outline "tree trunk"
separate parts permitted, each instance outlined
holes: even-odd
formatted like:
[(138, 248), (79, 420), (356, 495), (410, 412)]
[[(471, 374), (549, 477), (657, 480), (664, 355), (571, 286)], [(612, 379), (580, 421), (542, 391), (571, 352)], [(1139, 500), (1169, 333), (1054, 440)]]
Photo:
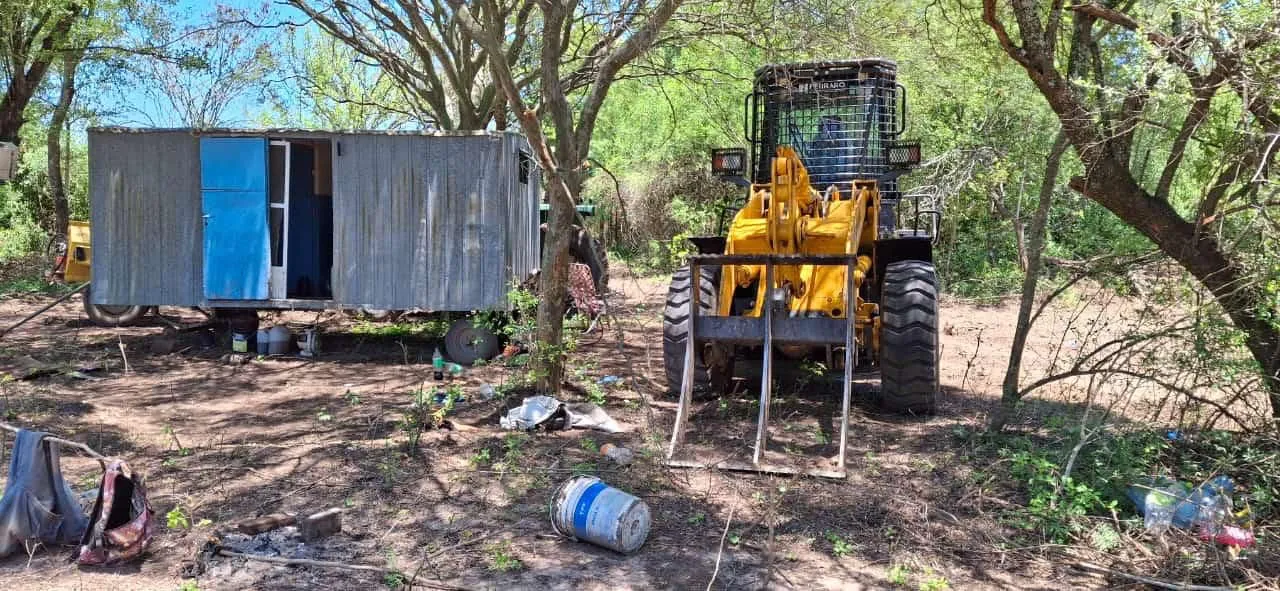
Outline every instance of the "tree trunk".
[[(1026, 260), (1016, 327), (1002, 388), (1002, 396), (1000, 404), (990, 418), (988, 427), (990, 431), (997, 432), (1005, 427), (1022, 395), (1019, 385), (1022, 356), (1031, 326), (1031, 317), (1035, 302), (1038, 280), (1043, 267), (1043, 254), (1045, 243), (1045, 232), (1062, 159), (1067, 149), (1066, 135), (1059, 131), (1055, 139), (1047, 159), (1037, 206), (1026, 238), (1027, 242), (1025, 252)], [(1015, 225), (1021, 235), (1023, 229), (1020, 222), (1015, 220)]]
[(49, 190), (54, 208), (54, 226), (52, 234), (56, 237), (65, 237), (70, 215), (62, 161), (62, 145), (63, 129), (68, 119), (68, 113), (74, 101), (75, 89), (75, 77), (81, 58), (81, 54), (70, 52), (63, 57), (61, 88), (59, 98), (51, 118), (47, 135), (47, 167)]
[(569, 248), (575, 214), (573, 194), (578, 186), (576, 175), (571, 172), (551, 172), (548, 181), (548, 199), (550, 207), (543, 248), (543, 257), (539, 288), (541, 297), (537, 314), (537, 339), (534, 371), (538, 378), (537, 389), (543, 394), (553, 396), (557, 394), (563, 381), (565, 350), (562, 330), (568, 292)]

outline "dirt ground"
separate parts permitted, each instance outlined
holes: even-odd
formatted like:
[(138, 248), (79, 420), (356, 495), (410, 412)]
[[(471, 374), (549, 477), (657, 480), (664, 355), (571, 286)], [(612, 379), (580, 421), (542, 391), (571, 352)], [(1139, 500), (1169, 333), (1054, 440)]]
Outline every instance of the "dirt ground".
[[(498, 428), (498, 417), (521, 398), (482, 400), (481, 385), (512, 384), (525, 370), (496, 364), (468, 369), (458, 382), (466, 398), (449, 418), (453, 428), (426, 431), (415, 454), (406, 453), (399, 422), (417, 387), (434, 387), (430, 364), (433, 340), (353, 334), (353, 321), (335, 314), (289, 313), (282, 318), (296, 325), (321, 322), (323, 352), (316, 360), (287, 356), (228, 363), (226, 346), (203, 348), (197, 334), (184, 334), (170, 355), (151, 352), (162, 324), (108, 330), (88, 325), (75, 297), (0, 341), (0, 371), (21, 377), (34, 364), (58, 370), (51, 376), (2, 383), (5, 420), (83, 442), (106, 454), (125, 458), (145, 476), (161, 527), (144, 561), (116, 569), (84, 569), (68, 564), (63, 549), (42, 549), (0, 561), (0, 587), (8, 589), (176, 589), (192, 578), (200, 589), (378, 588), (391, 582), (378, 573), (269, 564), (222, 557), (199, 560), (198, 549), (216, 527), (247, 517), (281, 511), (345, 510), (342, 534), (290, 551), (308, 558), (395, 567), (427, 587), (575, 589), (663, 588), (720, 589), (798, 588), (1046, 589), (1107, 587), (1107, 580), (1078, 572), (1022, 538), (999, 518), (999, 511), (1019, 499), (1002, 498), (976, 480), (969, 442), (997, 398), (1016, 308), (1007, 302), (984, 306), (944, 299), (941, 377), (945, 392), (939, 415), (925, 420), (880, 414), (869, 402), (875, 376), (859, 377), (848, 446), (849, 477), (839, 480), (668, 468), (662, 462), (675, 413), (661, 374), (661, 311), (666, 282), (617, 272), (612, 282), (614, 316), (604, 335), (584, 337), (574, 355), (566, 401), (583, 401), (601, 376), (619, 376), (621, 384), (604, 387), (606, 411), (625, 428), (621, 434), (576, 430), (516, 435)], [(630, 556), (556, 537), (548, 524), (548, 502), (560, 483), (575, 473), (593, 474), (646, 500), (653, 513), (653, 528), (642, 550)], [(811, 371), (783, 375), (772, 415), (771, 460), (800, 463), (836, 455), (839, 389), (830, 376)], [(688, 442), (704, 457), (748, 458), (752, 441), (757, 390), (747, 381), (732, 396), (697, 403)], [(67, 450), (63, 470), (78, 492), (95, 486), (96, 464)], [(52, 298), (33, 296), (0, 301), (0, 326), (7, 326)], [(605, 442), (634, 449), (636, 462), (619, 468), (595, 452)], [(195, 323), (196, 312), (166, 309), (165, 314)], [(1032, 350), (1058, 338), (1051, 330), (1041, 330)], [(1043, 412), (1066, 412), (1063, 401)]]

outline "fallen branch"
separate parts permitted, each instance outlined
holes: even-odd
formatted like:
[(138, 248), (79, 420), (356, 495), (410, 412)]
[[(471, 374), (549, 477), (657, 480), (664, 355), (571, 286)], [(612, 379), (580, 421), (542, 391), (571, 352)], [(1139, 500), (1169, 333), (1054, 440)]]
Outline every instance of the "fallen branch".
[(27, 322), (66, 300), (72, 296), (83, 291), (90, 285), (87, 282), (76, 289), (62, 296), (31, 314), (25, 317), (0, 333), (0, 338), (2, 338), (14, 330), (18, 328)]
[[(344, 563), (331, 561), (263, 556), (231, 551), (219, 546), (215, 550), (218, 555), (270, 563), (294, 566), (308, 566), (324, 568), (333, 568), (386, 574), (390, 573), (403, 574), (401, 570), (369, 565)], [(452, 591), (469, 591), (470, 588), (426, 581), (414, 583), (423, 587)]]
[[(63, 445), (77, 448), (83, 451), (91, 457), (99, 461), (104, 467), (108, 458), (97, 452), (86, 445), (81, 443), (47, 435), (44, 439), (50, 441)], [(19, 428), (6, 423), (0, 422), (0, 428), (10, 431), (16, 434), (23, 430)]]
[(723, 532), (718, 551), (712, 576), (707, 585), (707, 591), (710, 591), (718, 574), (723, 553), (725, 543), (731, 525), (734, 512), (736, 508), (737, 498), (735, 494), (734, 502), (731, 506), (726, 520), (726, 524)]
[(1087, 562), (1077, 562), (1074, 566), (1082, 570), (1106, 574), (1134, 581), (1161, 588), (1182, 591), (1232, 591), (1231, 587), (1195, 585), (1168, 581), (1126, 573)]

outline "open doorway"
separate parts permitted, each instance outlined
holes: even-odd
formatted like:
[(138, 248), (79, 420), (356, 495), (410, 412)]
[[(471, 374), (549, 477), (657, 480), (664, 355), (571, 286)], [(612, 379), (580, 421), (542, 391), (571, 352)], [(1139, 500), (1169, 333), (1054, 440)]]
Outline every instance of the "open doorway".
[(332, 295), (331, 271), (333, 258), (332, 178), (332, 145), (329, 140), (299, 139), (274, 139), (270, 142), (269, 165), (269, 216), (271, 259), (269, 290), (271, 299), (330, 299)]

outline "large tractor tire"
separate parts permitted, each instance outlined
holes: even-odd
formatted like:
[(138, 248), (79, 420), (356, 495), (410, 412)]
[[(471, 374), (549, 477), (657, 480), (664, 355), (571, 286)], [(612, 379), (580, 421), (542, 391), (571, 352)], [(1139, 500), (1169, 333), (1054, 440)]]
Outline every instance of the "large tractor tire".
[(881, 369), (881, 388), (879, 400), (882, 407), (893, 412), (911, 414), (932, 414), (936, 412), (939, 393), (938, 294), (935, 269), (931, 263), (911, 260), (896, 262), (887, 266), (881, 294), (881, 329), (879, 357)]
[(148, 306), (108, 305), (101, 305), (92, 303), (91, 292), (91, 285), (82, 292), (82, 297), (84, 310), (90, 321), (94, 324), (101, 327), (111, 327), (130, 326), (136, 324), (152, 309)]
[[(674, 274), (669, 287), (663, 321), (663, 347), (664, 365), (669, 393), (678, 395), (682, 388), (685, 357), (688, 340), (688, 321), (690, 317), (691, 292), (694, 287), (689, 266), (679, 268)], [(699, 315), (709, 315), (713, 313), (717, 301), (719, 268), (700, 267), (700, 277), (696, 288), (699, 289)], [(703, 356), (695, 351), (694, 389), (709, 389), (719, 381), (715, 370), (704, 363)]]

